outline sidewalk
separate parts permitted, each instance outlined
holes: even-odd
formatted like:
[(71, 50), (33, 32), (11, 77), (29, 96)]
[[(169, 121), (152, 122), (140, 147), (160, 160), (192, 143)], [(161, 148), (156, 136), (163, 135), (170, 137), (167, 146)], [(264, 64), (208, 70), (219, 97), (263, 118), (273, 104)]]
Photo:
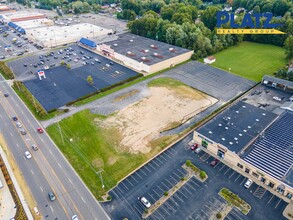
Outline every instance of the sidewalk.
[[(13, 183), (15, 189), (17, 193), (22, 205), (27, 216), (29, 220), (33, 220), (34, 219), (31, 212), (30, 211), (27, 204), (25, 203), (25, 199), (20, 188), (12, 170), (4, 152), (2, 148), (2, 146), (0, 146), (0, 153), (2, 157), (3, 161), (5, 164), (11, 179)], [(4, 219), (7, 220), (11, 218), (9, 218)], [(7, 185), (6, 187), (8, 188)]]
[(6, 182), (2, 171), (0, 171), (0, 179), (3, 185), (3, 188), (0, 189), (0, 220), (6, 220), (14, 218), (16, 213), (16, 210), (14, 201), (7, 184)]

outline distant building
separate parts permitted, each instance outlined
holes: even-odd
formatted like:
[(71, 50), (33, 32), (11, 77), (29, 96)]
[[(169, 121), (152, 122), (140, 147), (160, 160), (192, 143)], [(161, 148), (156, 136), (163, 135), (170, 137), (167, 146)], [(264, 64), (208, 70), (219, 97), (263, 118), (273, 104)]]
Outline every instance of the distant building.
[(286, 91), (287, 92), (293, 93), (293, 82), (287, 80), (281, 79), (274, 77), (266, 75), (262, 78), (262, 84), (267, 86), (276, 88), (282, 90)]
[(286, 102), (282, 105), (280, 107), (281, 109), (290, 110), (288, 111), (293, 111), (293, 103), (291, 100), (290, 102)]
[(213, 56), (209, 56), (209, 57), (204, 58), (204, 63), (209, 64), (211, 64), (215, 62), (216, 60), (217, 59)]
[(228, 12), (232, 11), (232, 7), (230, 6), (225, 6), (223, 10), (221, 11), (227, 11)]
[(238, 14), (243, 13), (247, 10), (244, 9), (246, 8), (240, 7), (235, 10), (235, 14)]
[(291, 64), (288, 69), (287, 73), (288, 73), (292, 71), (293, 71), (293, 64)]

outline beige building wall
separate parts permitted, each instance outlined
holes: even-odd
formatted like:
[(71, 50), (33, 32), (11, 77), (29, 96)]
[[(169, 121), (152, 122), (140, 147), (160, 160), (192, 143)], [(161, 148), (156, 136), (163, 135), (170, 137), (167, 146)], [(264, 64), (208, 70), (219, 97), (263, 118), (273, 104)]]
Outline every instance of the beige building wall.
[[(219, 150), (225, 152), (225, 157), (219, 160), (238, 172), (253, 180), (255, 182), (261, 186), (267, 189), (279, 197), (283, 199), (288, 202), (293, 201), (293, 198), (289, 199), (286, 197), (289, 192), (293, 196), (293, 188), (263, 172), (259, 170), (255, 167), (243, 160), (235, 153), (226, 148), (226, 147), (211, 140), (196, 132), (194, 132), (193, 140), (205, 151), (218, 159), (221, 157), (217, 156)], [(284, 187), (284, 193), (282, 194), (277, 191), (277, 188), (280, 186)], [(206, 148), (201, 145), (203, 140), (209, 144)], [(268, 185), (271, 183), (275, 185), (272, 188)], [(263, 183), (262, 178), (266, 180)]]

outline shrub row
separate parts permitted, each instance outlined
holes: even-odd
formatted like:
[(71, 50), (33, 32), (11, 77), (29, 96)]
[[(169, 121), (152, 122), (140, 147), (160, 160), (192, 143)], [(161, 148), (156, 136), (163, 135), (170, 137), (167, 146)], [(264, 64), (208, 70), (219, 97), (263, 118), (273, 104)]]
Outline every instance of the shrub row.
[(7, 66), (5, 62), (1, 62), (0, 60), (0, 71), (6, 80), (7, 79), (14, 79), (14, 75), (10, 68)]

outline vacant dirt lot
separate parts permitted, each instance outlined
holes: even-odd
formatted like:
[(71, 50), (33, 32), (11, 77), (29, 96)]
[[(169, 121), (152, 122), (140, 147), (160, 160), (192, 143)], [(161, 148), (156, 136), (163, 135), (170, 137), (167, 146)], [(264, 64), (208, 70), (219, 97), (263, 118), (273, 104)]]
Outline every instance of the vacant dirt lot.
[(211, 97), (198, 91), (186, 86), (181, 86), (176, 88), (156, 87), (149, 87), (149, 96), (121, 110), (112, 116), (109, 117), (105, 120), (98, 120), (100, 126), (108, 128), (118, 128), (121, 134), (120, 147), (125, 148), (132, 153), (149, 153), (151, 150), (150, 142), (158, 138), (161, 131), (184, 122), (191, 117), (217, 102), (217, 99)]

